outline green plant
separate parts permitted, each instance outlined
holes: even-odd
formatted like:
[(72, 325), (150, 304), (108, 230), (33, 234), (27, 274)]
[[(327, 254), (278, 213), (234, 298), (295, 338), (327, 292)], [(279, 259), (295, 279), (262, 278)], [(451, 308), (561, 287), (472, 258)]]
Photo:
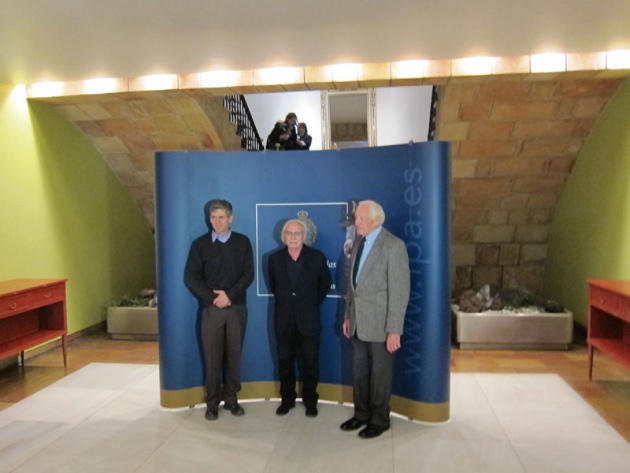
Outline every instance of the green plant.
[(150, 298), (137, 297), (132, 297), (125, 295), (122, 298), (111, 302), (108, 306), (113, 307), (149, 307)]
[(527, 290), (522, 288), (510, 288), (500, 291), (499, 297), (502, 302), (503, 307), (515, 309), (533, 306), (542, 306), (543, 302), (541, 298)]
[(490, 293), (490, 288), (487, 284), (480, 291), (466, 290), (460, 295), (458, 303), (460, 311), (474, 313), (489, 310), (511, 310), (519, 312), (523, 309), (532, 308), (537, 308), (544, 312), (557, 313), (561, 313), (565, 310), (563, 306), (556, 301), (552, 300), (546, 300), (539, 296), (524, 288), (506, 288), (499, 291), (493, 297)]
[(106, 307), (157, 307), (157, 295), (155, 289), (142, 289), (136, 296), (132, 297), (125, 295), (120, 299), (110, 302)]

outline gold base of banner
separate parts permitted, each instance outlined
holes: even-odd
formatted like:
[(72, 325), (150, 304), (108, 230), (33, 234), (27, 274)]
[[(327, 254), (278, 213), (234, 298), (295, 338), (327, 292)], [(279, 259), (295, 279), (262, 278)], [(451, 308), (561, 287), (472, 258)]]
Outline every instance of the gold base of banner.
[[(432, 404), (416, 401), (398, 396), (392, 394), (391, 401), (392, 413), (407, 417), (411, 420), (430, 423), (439, 423), (448, 421), (450, 417), (450, 402)], [(182, 390), (161, 390), (161, 406), (165, 408), (177, 408), (191, 407), (205, 403), (204, 394), (204, 388), (200, 386)], [(279, 399), (279, 382), (251, 382), (242, 384), (242, 389), (238, 396), (239, 400), (265, 399)], [(318, 389), (321, 400), (340, 403), (352, 403), (352, 387), (347, 385), (319, 384)]]

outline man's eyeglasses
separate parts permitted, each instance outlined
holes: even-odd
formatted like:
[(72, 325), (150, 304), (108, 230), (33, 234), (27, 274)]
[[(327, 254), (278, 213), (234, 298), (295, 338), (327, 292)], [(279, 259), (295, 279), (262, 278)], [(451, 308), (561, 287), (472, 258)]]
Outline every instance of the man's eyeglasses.
[(305, 232), (301, 231), (293, 232), (289, 231), (285, 231), (285, 236), (288, 237), (297, 237), (303, 234)]

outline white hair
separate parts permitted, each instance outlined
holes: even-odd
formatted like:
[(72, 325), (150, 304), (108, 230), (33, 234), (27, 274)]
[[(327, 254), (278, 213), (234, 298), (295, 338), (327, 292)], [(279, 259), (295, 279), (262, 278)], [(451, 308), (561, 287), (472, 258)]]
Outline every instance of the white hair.
[(285, 233), (287, 226), (291, 223), (296, 223), (300, 224), (303, 230), (305, 238), (305, 241), (308, 235), (308, 230), (306, 225), (302, 220), (296, 219), (293, 219), (286, 221), (282, 229), (281, 234), (281, 239), (282, 243), (286, 244)]

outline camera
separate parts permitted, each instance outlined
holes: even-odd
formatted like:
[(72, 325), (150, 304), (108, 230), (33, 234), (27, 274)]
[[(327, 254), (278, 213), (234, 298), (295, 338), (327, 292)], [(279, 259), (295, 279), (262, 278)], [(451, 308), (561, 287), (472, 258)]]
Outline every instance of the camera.
[(280, 135), (285, 134), (289, 134), (290, 132), (290, 126), (286, 123), (282, 122), (279, 127)]

